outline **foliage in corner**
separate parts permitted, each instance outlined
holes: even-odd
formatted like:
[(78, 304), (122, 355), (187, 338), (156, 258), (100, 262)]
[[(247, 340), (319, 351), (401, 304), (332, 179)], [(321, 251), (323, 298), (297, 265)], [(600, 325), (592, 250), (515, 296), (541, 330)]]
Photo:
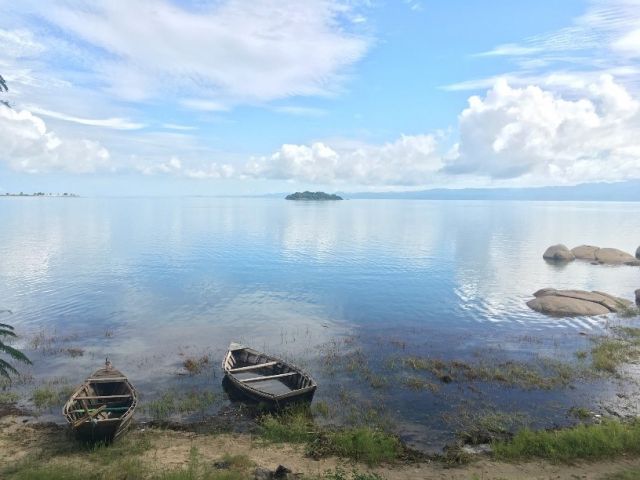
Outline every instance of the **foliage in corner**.
[[(11, 359), (25, 363), (32, 364), (28, 357), (18, 350), (10, 346), (3, 342), (4, 337), (16, 337), (13, 327), (7, 324), (0, 323), (0, 354), (7, 354)], [(10, 380), (10, 374), (18, 375), (18, 370), (9, 363), (1, 358), (0, 359), (0, 376), (4, 377)]]
[[(0, 77), (0, 92), (8, 92), (8, 87), (4, 79), (1, 74)], [(8, 101), (2, 100), (0, 98), (0, 104), (2, 104), (8, 107), (10, 107), (10, 105)]]

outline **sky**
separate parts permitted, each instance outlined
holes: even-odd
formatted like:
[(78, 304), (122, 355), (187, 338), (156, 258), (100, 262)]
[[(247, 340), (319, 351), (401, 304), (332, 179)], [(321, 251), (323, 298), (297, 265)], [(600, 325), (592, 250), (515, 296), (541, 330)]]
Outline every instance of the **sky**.
[(400, 191), (432, 188), (519, 187), (626, 181), (640, 178), (640, 0), (543, 0), (537, 1), (383, 0), (49, 0), (45, 6), (38, 0), (0, 0), (0, 72), (10, 89), (0, 95), (12, 108), (0, 107), (0, 192), (67, 191), (88, 195), (247, 195), (301, 190), (348, 191)]

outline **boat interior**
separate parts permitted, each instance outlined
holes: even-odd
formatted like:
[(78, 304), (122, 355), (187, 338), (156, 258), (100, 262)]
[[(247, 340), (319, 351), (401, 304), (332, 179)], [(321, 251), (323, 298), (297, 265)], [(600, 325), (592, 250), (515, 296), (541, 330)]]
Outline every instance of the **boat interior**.
[(299, 390), (313, 385), (312, 380), (287, 364), (247, 348), (231, 350), (225, 361), (225, 369), (242, 383), (250, 386), (255, 389), (274, 395), (286, 394), (292, 391)]

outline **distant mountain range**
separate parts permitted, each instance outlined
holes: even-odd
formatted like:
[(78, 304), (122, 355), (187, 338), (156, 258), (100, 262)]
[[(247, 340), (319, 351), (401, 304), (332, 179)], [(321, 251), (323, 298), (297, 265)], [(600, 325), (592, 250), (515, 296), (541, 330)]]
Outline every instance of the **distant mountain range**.
[[(491, 188), (433, 189), (417, 191), (389, 192), (358, 192), (354, 193), (340, 192), (335, 192), (345, 199), (386, 199), (435, 200), (512, 200), (535, 201), (640, 201), (640, 180), (611, 183), (588, 183), (571, 186), (564, 186), (525, 188)], [(286, 193), (272, 193), (274, 194), (259, 195), (262, 197), (285, 198)]]
[(360, 199), (417, 199), (440, 200), (518, 200), (559, 201), (640, 201), (640, 180), (614, 183), (591, 183), (572, 186), (563, 186), (528, 188), (476, 188), (454, 189), (434, 189), (419, 191), (395, 192), (368, 192), (339, 194), (345, 198)]

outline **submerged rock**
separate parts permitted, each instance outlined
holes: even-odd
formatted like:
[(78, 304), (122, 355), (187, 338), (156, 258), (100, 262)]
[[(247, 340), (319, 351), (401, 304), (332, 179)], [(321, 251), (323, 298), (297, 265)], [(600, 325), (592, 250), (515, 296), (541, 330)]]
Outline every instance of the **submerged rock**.
[(586, 245), (582, 245), (571, 249), (571, 251), (577, 259), (588, 260), (592, 261), (596, 260), (596, 253), (599, 249), (599, 247)]
[(545, 260), (562, 262), (571, 261), (575, 259), (575, 255), (565, 245), (559, 244), (551, 246), (544, 252), (543, 257)]
[(535, 298), (527, 302), (527, 305), (534, 310), (545, 314), (557, 316), (592, 316), (601, 315), (618, 312), (624, 310), (633, 304), (630, 301), (601, 292), (595, 291), (591, 292), (578, 290), (559, 290), (548, 288), (537, 291), (533, 294)]
[(609, 264), (628, 264), (633, 265), (638, 264), (638, 260), (630, 254), (614, 248), (599, 248), (595, 253), (595, 257), (597, 261), (602, 263)]

